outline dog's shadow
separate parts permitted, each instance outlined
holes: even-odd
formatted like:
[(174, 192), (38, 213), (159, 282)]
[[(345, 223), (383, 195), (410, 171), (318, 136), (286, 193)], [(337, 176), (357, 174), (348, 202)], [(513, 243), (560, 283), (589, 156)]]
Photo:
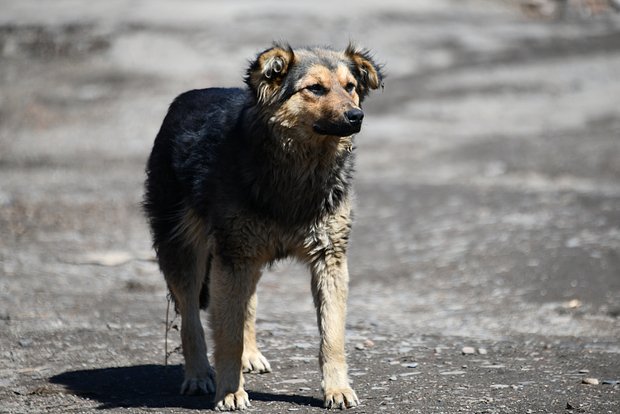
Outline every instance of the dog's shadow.
[[(98, 409), (107, 409), (119, 407), (138, 407), (161, 408), (171, 407), (195, 409), (214, 409), (211, 396), (185, 396), (179, 395), (179, 386), (183, 377), (183, 371), (180, 365), (171, 366), (153, 365), (139, 365), (135, 366), (70, 371), (51, 377), (49, 382), (63, 385), (69, 392), (101, 403)], [(273, 401), (284, 402), (300, 406), (322, 407), (322, 401), (312, 397), (296, 395), (284, 395), (260, 392), (247, 391), (252, 401)]]

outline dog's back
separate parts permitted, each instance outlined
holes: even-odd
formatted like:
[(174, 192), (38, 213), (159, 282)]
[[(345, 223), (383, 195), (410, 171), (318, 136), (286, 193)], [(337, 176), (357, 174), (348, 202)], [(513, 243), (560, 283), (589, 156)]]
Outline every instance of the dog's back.
[(234, 169), (230, 163), (235, 160), (223, 160), (222, 144), (227, 140), (229, 145), (233, 143), (231, 139), (241, 112), (247, 100), (247, 91), (236, 89), (211, 88), (186, 92), (175, 99), (171, 105), (157, 136), (147, 166), (147, 177), (144, 207), (153, 230), (155, 248), (172, 237), (180, 219), (180, 211), (185, 207), (194, 207), (198, 211), (206, 211), (210, 199), (216, 192), (212, 188), (218, 169), (223, 166)]

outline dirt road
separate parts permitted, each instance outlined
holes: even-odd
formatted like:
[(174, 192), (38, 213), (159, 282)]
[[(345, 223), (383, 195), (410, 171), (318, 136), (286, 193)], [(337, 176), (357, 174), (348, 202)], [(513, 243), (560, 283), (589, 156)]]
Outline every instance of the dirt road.
[[(164, 367), (166, 291), (151, 252), (148, 231), (140, 211), (144, 163), (169, 102), (179, 93), (190, 88), (239, 85), (248, 59), (275, 40), (286, 39), (294, 45), (327, 43), (342, 48), (351, 38), (374, 50), (389, 74), (384, 91), (368, 98), (365, 125), (357, 140), (358, 163), (356, 217), (350, 258), (351, 280), (347, 346), (352, 379), (363, 404), (352, 412), (463, 413), (619, 413), (620, 404), (620, 14), (605, 13), (589, 18), (575, 12), (558, 21), (529, 19), (508, 1), (262, 2), (151, 1), (147, 2), (12, 1), (0, 0), (0, 413), (131, 412), (192, 412), (213, 407), (207, 397), (178, 397), (182, 358), (175, 352)], [(259, 288), (259, 341), (275, 372), (246, 378), (254, 413), (321, 412), (317, 356), (318, 339), (306, 270), (288, 261), (266, 271)], [(168, 345), (172, 351), (181, 341), (173, 328)]]

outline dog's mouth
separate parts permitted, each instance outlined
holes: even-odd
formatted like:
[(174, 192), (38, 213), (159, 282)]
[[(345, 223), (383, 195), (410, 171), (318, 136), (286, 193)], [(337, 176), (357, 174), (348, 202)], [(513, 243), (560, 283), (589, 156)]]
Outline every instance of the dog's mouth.
[(356, 124), (344, 123), (323, 123), (315, 123), (313, 126), (313, 131), (321, 135), (333, 136), (340, 137), (347, 137), (357, 133), (361, 130), (361, 123)]

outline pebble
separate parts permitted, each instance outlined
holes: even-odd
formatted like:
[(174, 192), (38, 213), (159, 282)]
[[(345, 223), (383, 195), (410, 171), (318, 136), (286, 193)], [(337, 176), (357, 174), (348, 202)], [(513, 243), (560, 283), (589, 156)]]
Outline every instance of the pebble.
[(478, 354), (482, 355), (486, 355), (488, 353), (486, 349), (484, 348), (478, 348)]
[(398, 379), (397, 376), (390, 376), (388, 379), (391, 381), (396, 381)]
[(504, 389), (509, 388), (509, 385), (503, 384), (494, 384), (490, 385), (490, 388), (495, 389)]
[(414, 372), (410, 372), (398, 374), (402, 377), (407, 377), (417, 375), (419, 375), (423, 373), (419, 371), (412, 371)]
[(620, 385), (620, 380), (616, 380), (606, 379), (607, 380), (602, 380), (602, 384), (615, 386), (616, 385)]
[(363, 350), (365, 349), (365, 345), (362, 343), (359, 343), (355, 344), (355, 349), (358, 350)]
[(474, 347), (467, 346), (462, 348), (462, 354), (464, 355), (468, 355), (475, 354), (476, 351)]
[(368, 348), (371, 348), (375, 346), (375, 345), (374, 341), (370, 340), (371, 339), (366, 339), (364, 342), (364, 346)]
[(18, 343), (20, 346), (25, 348), (30, 347), (33, 343), (32, 339), (28, 338), (23, 338), (19, 340)]
[(568, 302), (566, 302), (563, 306), (568, 309), (576, 309), (581, 307), (582, 306), (582, 302), (581, 301), (577, 299), (573, 299)]
[(292, 379), (283, 380), (276, 383), (279, 384), (294, 384), (305, 383), (309, 381), (307, 379), (299, 378), (294, 378)]
[(593, 385), (597, 385), (599, 384), (599, 380), (595, 378), (586, 378), (582, 379), (582, 381), (583, 384)]
[(106, 266), (111, 267), (123, 265), (135, 259), (134, 255), (126, 251), (116, 251), (112, 250), (110, 251), (93, 251), (85, 254), (76, 261), (80, 264), (84, 264)]
[(440, 372), (440, 375), (462, 375), (467, 373), (464, 371), (443, 371), (445, 372)]
[(413, 363), (409, 363), (405, 365), (407, 369), (408, 368), (416, 368), (418, 367), (418, 363), (414, 362)]
[(577, 372), (581, 374), (589, 373), (589, 370), (587, 369), (582, 369)]

